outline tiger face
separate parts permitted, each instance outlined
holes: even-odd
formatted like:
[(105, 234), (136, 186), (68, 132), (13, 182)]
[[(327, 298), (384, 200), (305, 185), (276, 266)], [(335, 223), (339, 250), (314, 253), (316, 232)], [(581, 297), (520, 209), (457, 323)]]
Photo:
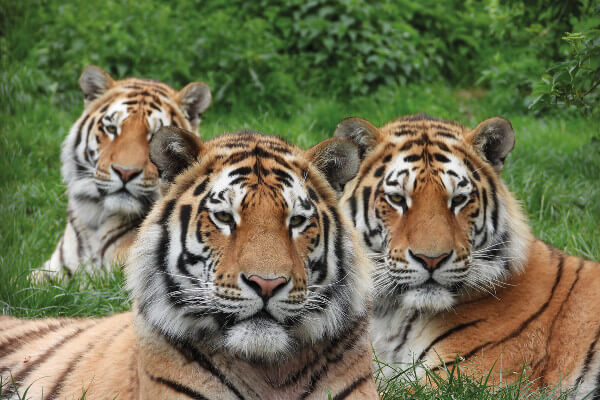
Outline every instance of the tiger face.
[(160, 82), (133, 78), (115, 81), (104, 71), (94, 66), (87, 66), (78, 81), (84, 95), (84, 112), (72, 128), (63, 146), (62, 157), (62, 172), (72, 201), (86, 207), (87, 212), (81, 217), (98, 222), (111, 215), (120, 215), (134, 217), (144, 215), (158, 195), (158, 171), (149, 158), (149, 141), (154, 133), (163, 125), (173, 125), (196, 131), (200, 120), (199, 115), (210, 105), (211, 97), (208, 86), (203, 83), (191, 83), (179, 92)]
[(514, 228), (524, 223), (509, 218), (511, 208), (516, 208), (498, 176), (505, 158), (514, 146), (514, 133), (509, 122), (501, 118), (488, 119), (472, 131), (457, 124), (421, 115), (415, 115), (396, 120), (379, 129), (357, 117), (342, 121), (336, 131), (336, 136), (354, 140), (360, 146), (363, 159), (357, 179), (348, 185), (342, 201), (344, 210), (352, 219), (366, 248), (375, 262), (376, 313), (384, 313), (400, 306), (434, 312), (446, 310), (466, 296), (472, 296), (479, 292), (489, 292), (510, 273), (519, 270), (520, 266), (510, 261), (522, 259), (526, 241), (520, 239)]
[(142, 317), (153, 327), (174, 340), (195, 343), (201, 342), (250, 360), (273, 363), (286, 359), (296, 347), (332, 336), (348, 327), (354, 316), (365, 314), (369, 287), (368, 261), (353, 236), (353, 229), (338, 210), (336, 194), (332, 188), (341, 186), (354, 175), (358, 168), (357, 148), (348, 140), (330, 139), (304, 152), (280, 139), (255, 133), (224, 135), (205, 143), (185, 131), (169, 127), (160, 129), (151, 142), (150, 156), (169, 185), (166, 196), (158, 202), (144, 223), (129, 260), (128, 285)]

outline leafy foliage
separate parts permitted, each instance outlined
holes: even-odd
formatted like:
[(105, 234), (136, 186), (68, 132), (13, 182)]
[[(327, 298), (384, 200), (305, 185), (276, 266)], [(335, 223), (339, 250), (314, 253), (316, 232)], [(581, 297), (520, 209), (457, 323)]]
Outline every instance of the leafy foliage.
[(570, 46), (568, 58), (553, 65), (549, 68), (535, 88), (534, 95), (538, 95), (530, 107), (540, 111), (553, 105), (562, 106), (573, 106), (580, 109), (585, 113), (594, 114), (600, 113), (600, 72), (600, 29), (592, 29), (584, 33), (567, 33), (563, 38)]
[(484, 86), (492, 103), (500, 111), (526, 111), (533, 85), (549, 64), (558, 61), (565, 51), (560, 45), (560, 36), (578, 27), (598, 22), (590, 11), (597, 0), (578, 0), (548, 4), (544, 1), (455, 0), (439, 1), (384, 0), (380, 2), (361, 0), (259, 0), (251, 2), (240, 0), (184, 0), (178, 1), (92, 0), (86, 1), (26, 0), (19, 2), (0, 0), (2, 85), (3, 109), (14, 111), (15, 106), (41, 95), (67, 107), (81, 101), (75, 82), (86, 64), (95, 64), (107, 69), (114, 77), (141, 76), (159, 79), (179, 88), (191, 81), (204, 80), (212, 87), (215, 106), (228, 110), (241, 102), (262, 110), (275, 108), (289, 116), (298, 105), (298, 93), (350, 99), (358, 95), (376, 92), (380, 87), (443, 81), (451, 85)]

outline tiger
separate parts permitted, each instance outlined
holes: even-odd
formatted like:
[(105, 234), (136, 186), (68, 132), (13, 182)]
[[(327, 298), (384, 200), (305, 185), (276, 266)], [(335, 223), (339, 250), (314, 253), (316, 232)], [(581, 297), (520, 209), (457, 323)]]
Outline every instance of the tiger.
[(205, 142), (186, 130), (163, 126), (150, 142), (150, 156), (164, 182), (164, 192), (142, 224), (125, 266), (126, 284), (132, 300), (132, 311), (103, 318), (25, 320), (0, 316), (0, 371), (3, 382), (10, 382), (3, 395), (12, 399), (27, 389), (30, 397), (45, 400), (81, 397), (83, 391), (87, 400), (111, 398), (126, 399), (326, 399), (377, 399), (368, 331), (372, 286), (371, 281), (372, 265), (360, 245), (352, 225), (338, 207), (339, 189), (359, 170), (358, 148), (347, 140), (330, 138), (304, 151), (275, 136), (251, 132), (225, 134)]
[(62, 146), (61, 161), (61, 170), (68, 197), (66, 228), (50, 259), (46, 261), (40, 271), (36, 269), (32, 276), (37, 278), (63, 276), (71, 276), (80, 266), (89, 271), (103, 269), (110, 270), (113, 265), (124, 260), (127, 250), (133, 242), (136, 230), (158, 196), (158, 173), (156, 167), (150, 162), (148, 144), (152, 136), (161, 126), (172, 125), (197, 132), (200, 116), (212, 102), (209, 86), (201, 82), (190, 83), (178, 92), (161, 82), (146, 79), (130, 78), (116, 81), (106, 72), (96, 66), (86, 66), (77, 82), (84, 95), (84, 109), (82, 114), (71, 128)]
[(399, 118), (378, 128), (366, 120), (357, 117), (341, 120), (333, 136), (354, 141), (360, 148), (361, 165), (359, 174), (345, 186), (341, 207), (357, 228), (361, 243), (375, 263), (373, 317), (371, 331), (374, 350), (382, 365), (382, 372), (389, 375), (407, 366), (417, 365), (417, 377), (427, 377), (427, 370), (440, 373), (459, 366), (474, 376), (490, 373), (490, 377), (505, 382), (515, 381), (523, 371), (535, 380), (535, 388), (560, 385), (577, 399), (593, 391), (599, 397), (600, 373), (600, 267), (598, 263), (567, 255), (534, 237), (518, 202), (503, 182), (500, 173), (515, 143), (515, 133), (509, 120), (499, 117), (487, 119), (472, 130), (456, 122), (441, 120), (422, 113)]

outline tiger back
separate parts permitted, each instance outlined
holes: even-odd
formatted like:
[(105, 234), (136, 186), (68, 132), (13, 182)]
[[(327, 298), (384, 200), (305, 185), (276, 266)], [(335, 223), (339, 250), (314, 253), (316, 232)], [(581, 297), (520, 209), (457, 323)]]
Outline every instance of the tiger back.
[(572, 397), (581, 398), (600, 385), (600, 264), (567, 255), (545, 244), (532, 235), (518, 204), (499, 176), (505, 161), (516, 141), (510, 121), (502, 118), (487, 119), (472, 130), (458, 124), (420, 114), (400, 118), (379, 128), (360, 118), (343, 119), (336, 131), (336, 136), (353, 140), (361, 149), (362, 164), (356, 179), (346, 185), (342, 206), (357, 228), (363, 244), (376, 263), (374, 313), (372, 332), (373, 345), (380, 359), (406, 366), (420, 361), (435, 371), (444, 364), (450, 369), (459, 354), (462, 369), (482, 376), (492, 370), (491, 379), (510, 381), (518, 380), (523, 367), (538, 386), (561, 384), (563, 388), (579, 387)]
[(42, 267), (45, 276), (70, 275), (81, 266), (88, 269), (111, 268), (114, 263), (123, 261), (127, 250), (134, 240), (136, 230), (158, 196), (158, 171), (149, 158), (149, 141), (154, 133), (162, 126), (173, 125), (196, 132), (200, 121), (200, 115), (211, 103), (211, 94), (207, 85), (200, 82), (191, 83), (179, 92), (160, 82), (151, 80), (132, 78), (115, 81), (103, 70), (94, 66), (88, 66), (83, 71), (78, 83), (84, 95), (84, 111), (72, 127), (64, 142), (61, 157), (63, 179), (67, 187), (68, 202), (67, 211), (67, 226), (52, 256)]
[[(25, 388), (34, 399), (80, 398), (83, 390), (87, 400), (117, 397), (121, 399), (316, 399), (377, 399), (372, 372), (368, 327), (371, 264), (362, 251), (350, 222), (340, 213), (334, 188), (343, 186), (358, 170), (357, 148), (349, 141), (329, 139), (304, 152), (276, 137), (252, 133), (224, 135), (203, 143), (190, 133), (174, 128), (162, 128), (151, 141), (150, 156), (168, 187), (143, 223), (126, 265), (127, 285), (133, 301), (133, 312), (100, 319), (55, 319), (27, 321), (0, 316), (0, 372), (4, 381), (12, 374), (22, 394)], [(7, 397), (16, 397), (15, 389), (8, 389)]]

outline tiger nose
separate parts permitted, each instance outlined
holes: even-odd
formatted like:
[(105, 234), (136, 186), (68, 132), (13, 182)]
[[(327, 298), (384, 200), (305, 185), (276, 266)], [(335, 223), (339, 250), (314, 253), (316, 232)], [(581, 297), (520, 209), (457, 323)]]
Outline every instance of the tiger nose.
[(414, 254), (409, 248), (409, 253), (411, 257), (412, 257), (418, 262), (425, 268), (430, 271), (433, 271), (442, 265), (451, 255), (453, 251), (436, 256), (431, 256), (423, 254)]
[(283, 287), (289, 281), (284, 277), (279, 277), (270, 279), (268, 278), (264, 278), (258, 275), (251, 275), (246, 278), (245, 275), (242, 275), (242, 279), (258, 294), (264, 299), (268, 299), (274, 295), (276, 291)]
[(139, 175), (142, 171), (142, 169), (138, 168), (132, 168), (122, 167), (118, 165), (111, 165), (111, 167), (119, 177), (122, 182), (126, 183), (134, 178)]

